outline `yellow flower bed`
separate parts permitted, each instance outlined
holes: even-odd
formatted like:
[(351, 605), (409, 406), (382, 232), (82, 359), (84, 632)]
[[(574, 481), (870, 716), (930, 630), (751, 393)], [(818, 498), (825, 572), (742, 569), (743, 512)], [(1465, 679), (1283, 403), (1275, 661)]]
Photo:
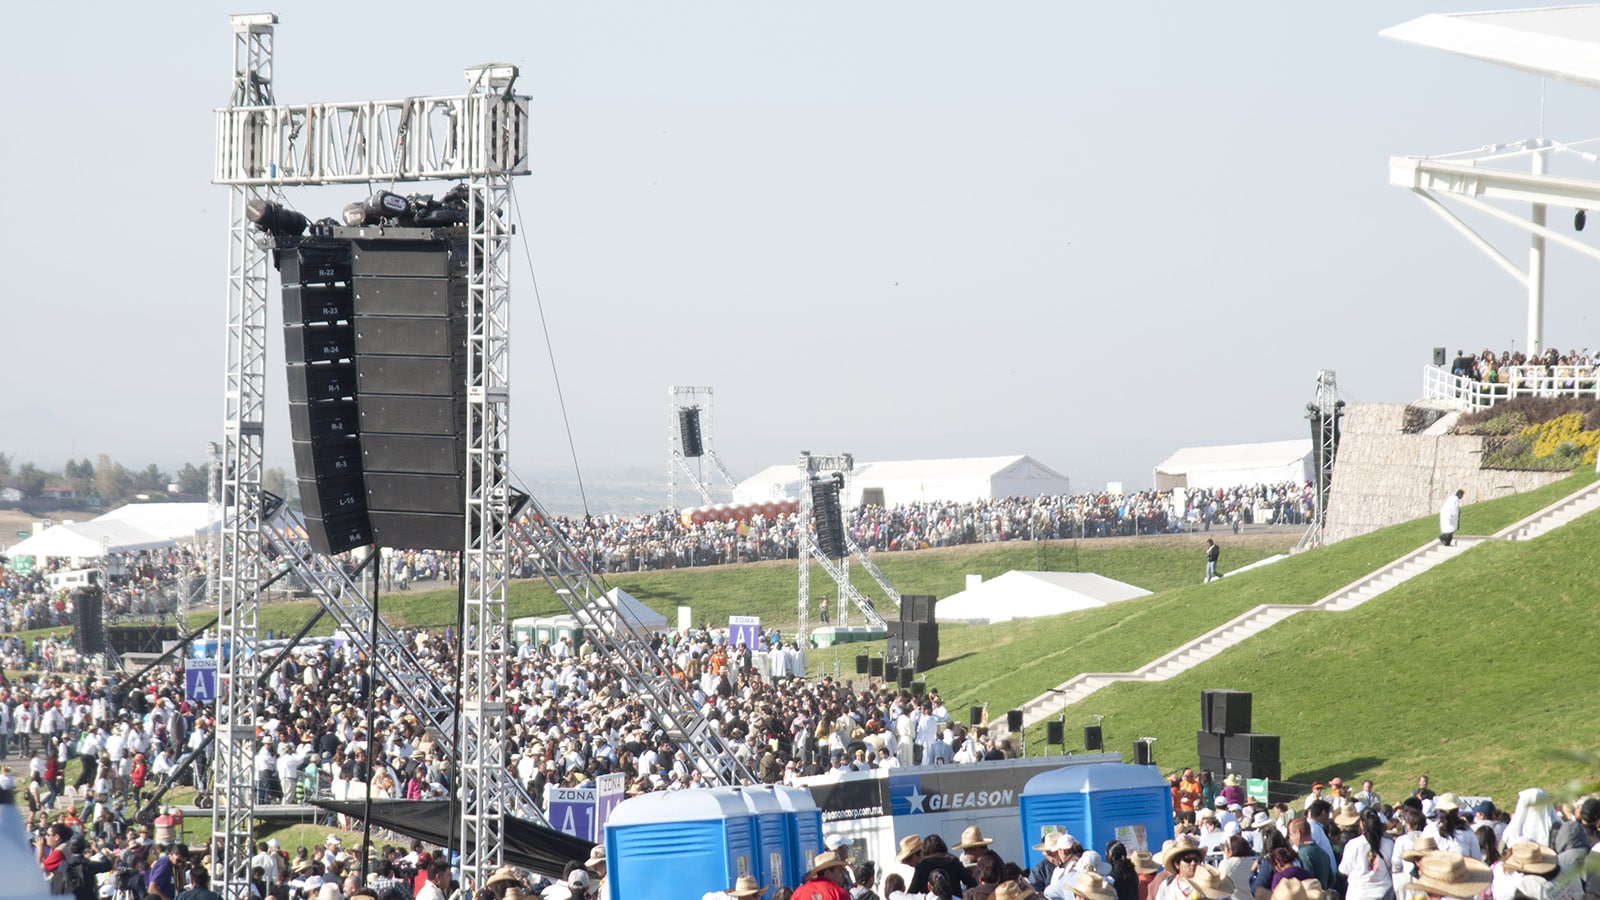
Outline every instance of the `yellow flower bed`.
[(1583, 464), (1594, 464), (1600, 451), (1600, 429), (1582, 431), (1583, 417), (1581, 413), (1570, 413), (1549, 420), (1543, 423), (1525, 428), (1521, 432), (1521, 436), (1533, 439), (1532, 455), (1536, 458), (1545, 458), (1554, 454), (1563, 444), (1572, 443), (1585, 451), (1581, 460)]

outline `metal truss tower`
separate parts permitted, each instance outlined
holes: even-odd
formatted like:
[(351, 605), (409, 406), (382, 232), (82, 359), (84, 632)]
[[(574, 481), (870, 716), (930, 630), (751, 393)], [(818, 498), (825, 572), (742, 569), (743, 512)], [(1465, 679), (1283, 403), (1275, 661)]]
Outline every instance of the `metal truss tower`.
[(1336, 378), (1334, 370), (1319, 370), (1317, 378), (1317, 393), (1315, 401), (1307, 404), (1306, 418), (1309, 422), (1313, 439), (1313, 453), (1315, 470), (1314, 493), (1314, 507), (1309, 527), (1293, 550), (1298, 551), (1321, 545), (1326, 521), (1326, 510), (1334, 464), (1340, 433), (1339, 421), (1342, 417), (1345, 401), (1338, 399)]
[[(515, 66), (489, 65), (467, 68), (467, 95), (285, 106), (273, 105), (271, 60), (275, 15), (235, 16), (235, 89), (229, 106), (218, 111), (216, 183), (231, 186), (227, 398), (221, 501), (226, 520), (219, 561), (219, 602), (224, 641), (242, 647), (255, 641), (262, 546), (262, 413), (264, 406), (267, 256), (244, 211), (258, 192), (297, 186), (464, 179), (469, 187), (469, 323), (464, 581), (466, 620), (462, 624), (461, 768), (463, 882), (479, 888), (502, 859), (504, 784), (504, 636), (507, 559), (509, 399), (509, 295), (510, 177), (528, 173), (528, 97), (514, 94)], [(254, 801), (251, 765), (255, 725), (252, 693), (232, 690), (219, 709), (220, 762), (213, 831), (226, 839), (217, 868), (219, 887), (230, 900), (246, 899)], [(227, 668), (230, 685), (255, 683), (254, 655), (234, 653)]]
[(798, 596), (799, 646), (803, 649), (809, 641), (810, 571), (813, 562), (821, 566), (834, 581), (838, 609), (836, 622), (841, 625), (846, 623), (849, 609), (852, 604), (861, 612), (870, 626), (885, 626), (885, 621), (873, 603), (852, 584), (850, 578), (850, 561), (853, 556), (859, 560), (895, 607), (899, 606), (900, 596), (886, 577), (845, 531), (843, 538), (847, 553), (837, 561), (828, 558), (818, 545), (811, 523), (813, 511), (811, 484), (825, 473), (842, 475), (847, 486), (854, 467), (852, 454), (820, 455), (802, 452), (797, 463), (804, 476), (799, 493), (799, 577)]
[[(267, 255), (253, 233), (245, 208), (256, 192), (246, 183), (230, 182), (224, 437), (222, 444), (220, 489), (222, 521), (217, 566), (220, 646), (234, 648), (224, 661), (225, 695), (217, 705), (216, 740), (219, 745), (213, 791), (213, 834), (219, 841), (218, 884), (227, 900), (248, 900), (254, 805), (255, 693), (248, 688), (258, 681), (257, 656), (237, 650), (255, 644), (261, 575), (261, 484), (264, 440)], [(274, 14), (234, 15), (233, 88), (225, 116), (236, 116), (246, 127), (225, 143), (219, 133), (218, 157), (231, 156), (241, 173), (258, 179), (265, 171), (261, 145), (249, 139), (260, 126), (259, 110), (273, 106)]]
[(680, 426), (682, 410), (698, 410), (702, 450), (701, 460), (709, 459), (713, 470), (731, 491), (736, 483), (728, 469), (716, 453), (713, 445), (714, 427), (714, 405), (713, 388), (706, 386), (671, 386), (669, 390), (668, 447), (668, 473), (669, 509), (678, 510), (677, 494), (679, 473), (688, 477), (689, 483), (707, 506), (716, 502), (712, 494), (712, 486), (704, 475), (704, 465), (694, 466), (689, 461), (694, 458), (685, 455)]

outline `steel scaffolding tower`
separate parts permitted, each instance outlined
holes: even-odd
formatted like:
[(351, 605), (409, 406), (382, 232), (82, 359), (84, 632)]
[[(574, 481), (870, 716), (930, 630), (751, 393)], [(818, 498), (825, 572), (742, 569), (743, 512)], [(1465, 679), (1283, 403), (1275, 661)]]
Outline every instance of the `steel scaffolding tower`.
[[(217, 566), (220, 646), (238, 649), (254, 645), (257, 629), (261, 567), (261, 484), (264, 434), (267, 255), (253, 233), (245, 208), (256, 192), (247, 184), (231, 183), (229, 210), (230, 233), (227, 290), (225, 413), (220, 485), (222, 521)], [(218, 885), (227, 900), (248, 900), (254, 807), (255, 691), (231, 687), (256, 684), (259, 664), (254, 653), (226, 653), (222, 672), (226, 694), (217, 705), (218, 762), (213, 790), (213, 834), (219, 840)], [(249, 136), (260, 123), (256, 110), (272, 107), (274, 14), (233, 15), (233, 88), (226, 113), (237, 114), (249, 127), (243, 133)], [(218, 155), (231, 157), (240, 171), (259, 178), (265, 168), (260, 145), (247, 139), (219, 143)]]
[(1307, 549), (1321, 545), (1326, 519), (1326, 508), (1340, 432), (1339, 421), (1342, 417), (1345, 402), (1338, 399), (1335, 372), (1331, 370), (1319, 370), (1317, 378), (1317, 393), (1315, 401), (1307, 404), (1307, 416), (1312, 431), (1315, 472), (1314, 493), (1314, 507), (1310, 524), (1294, 550)]
[(821, 566), (834, 581), (838, 607), (837, 624), (844, 625), (852, 604), (861, 612), (869, 625), (881, 627), (886, 624), (874, 604), (851, 583), (849, 571), (851, 556), (858, 558), (897, 609), (901, 597), (880, 570), (845, 531), (842, 538), (847, 552), (837, 561), (828, 558), (818, 545), (811, 521), (813, 510), (811, 484), (824, 473), (837, 473), (843, 477), (847, 486), (854, 469), (853, 456), (849, 454), (814, 455), (807, 451), (800, 454), (798, 465), (804, 475), (799, 493), (798, 609), (800, 646), (803, 650), (809, 640), (810, 570), (813, 562)]
[[(502, 858), (503, 805), (511, 801), (504, 782), (504, 653), (509, 400), (509, 178), (527, 172), (528, 98), (513, 93), (516, 67), (490, 64), (466, 69), (469, 92), (461, 96), (283, 106), (273, 105), (271, 55), (276, 15), (235, 16), (235, 88), (229, 107), (218, 110), (216, 183), (231, 186), (227, 398), (221, 503), (227, 520), (219, 556), (219, 602), (223, 641), (239, 648), (254, 643), (263, 534), (261, 501), (262, 411), (264, 407), (267, 256), (244, 210), (261, 188), (464, 179), (469, 187), (469, 339), (467, 379), (466, 519), (463, 570), (466, 612), (462, 632), (461, 763), (463, 881), (479, 888)], [(246, 898), (253, 812), (254, 697), (249, 691), (231, 691), (219, 708), (220, 763), (214, 829), (224, 840), (218, 885), (231, 900)], [(255, 684), (254, 655), (232, 653), (227, 670), (230, 685)]]
[(696, 410), (699, 414), (701, 430), (702, 459), (709, 459), (713, 470), (730, 490), (737, 484), (728, 469), (716, 453), (713, 445), (714, 427), (714, 403), (713, 388), (706, 386), (672, 386), (668, 388), (669, 400), (668, 437), (668, 472), (669, 510), (678, 510), (677, 495), (679, 471), (688, 477), (690, 484), (706, 505), (716, 503), (712, 493), (712, 485), (701, 467), (690, 466), (690, 457), (685, 455), (680, 429), (680, 413), (685, 410)]

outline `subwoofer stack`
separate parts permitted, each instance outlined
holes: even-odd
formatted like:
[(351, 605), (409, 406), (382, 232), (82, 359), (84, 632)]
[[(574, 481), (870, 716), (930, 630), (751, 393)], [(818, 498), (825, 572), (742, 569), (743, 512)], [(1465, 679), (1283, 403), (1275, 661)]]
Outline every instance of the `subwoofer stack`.
[(1251, 733), (1252, 695), (1247, 692), (1224, 690), (1206, 690), (1201, 692), (1201, 729), (1196, 736), (1200, 770), (1210, 770), (1218, 780), (1229, 774), (1235, 774), (1244, 779), (1281, 779), (1280, 740), (1278, 735)]
[(900, 602), (900, 620), (887, 622), (888, 636), (887, 660), (906, 670), (921, 672), (937, 665), (939, 654), (938, 627), (934, 620), (935, 597), (927, 595), (903, 595)]
[(310, 541), (319, 552), (331, 554), (372, 543), (395, 548), (460, 549), (464, 546), (467, 325), (466, 243), (463, 237), (429, 229), (335, 229), (279, 251), (292, 434), (297, 477)]

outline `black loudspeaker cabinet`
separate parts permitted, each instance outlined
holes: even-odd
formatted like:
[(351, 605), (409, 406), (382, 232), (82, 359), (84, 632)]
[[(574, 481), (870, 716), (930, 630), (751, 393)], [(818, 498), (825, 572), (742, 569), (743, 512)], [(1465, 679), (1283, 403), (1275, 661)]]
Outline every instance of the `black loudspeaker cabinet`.
[(1197, 756), (1201, 757), (1220, 758), (1224, 756), (1224, 736), (1204, 730), (1197, 732)]
[(898, 684), (899, 679), (900, 667), (895, 657), (891, 656), (883, 660), (883, 677), (885, 681), (892, 683)]
[(830, 479), (812, 481), (810, 488), (812, 499), (812, 523), (815, 533), (815, 540), (819, 553), (830, 559), (841, 559), (845, 554), (845, 547), (841, 505), (838, 483)]
[(74, 629), (74, 645), (81, 654), (92, 655), (106, 652), (103, 609), (103, 598), (100, 587), (75, 590), (72, 595), (75, 608)]
[(1434, 347), (1432, 355), (1432, 361), (1434, 366), (1442, 367), (1448, 365), (1447, 348), (1443, 347)]
[(1061, 721), (1056, 720), (1045, 722), (1046, 745), (1052, 745), (1059, 746), (1064, 744), (1064, 726)]
[(1225, 776), (1226, 772), (1226, 761), (1221, 757), (1200, 756), (1198, 759), (1198, 770), (1203, 772), (1208, 771), (1212, 773), (1215, 779), (1219, 780)]
[(1006, 719), (1008, 731), (1013, 732), (1020, 732), (1023, 727), (1023, 712), (1018, 709), (1008, 710)]
[(911, 691), (913, 696), (923, 696), (926, 692), (926, 682), (918, 680), (913, 680), (910, 685)]
[(1280, 740), (1278, 735), (1250, 733), (1223, 735), (1223, 756), (1229, 760), (1242, 760), (1254, 762), (1275, 762), (1279, 760)]
[(911, 688), (913, 684), (914, 672), (908, 668), (901, 668), (898, 673), (898, 687), (903, 690), (907, 690)]
[(174, 642), (180, 639), (176, 625), (107, 625), (105, 629), (106, 642), (111, 649), (119, 654), (134, 653), (163, 653), (164, 642)]
[(1101, 726), (1096, 725), (1094, 726), (1085, 726), (1083, 730), (1085, 750), (1091, 752), (1099, 751), (1103, 749), (1103, 734)]
[(1140, 765), (1149, 766), (1154, 764), (1152, 746), (1150, 743), (1143, 741), (1136, 741), (1134, 745), (1134, 756), (1135, 764)]
[(678, 410), (680, 444), (682, 455), (687, 458), (697, 458), (704, 455), (700, 418), (700, 411), (698, 407), (683, 407)]
[(865, 654), (858, 654), (855, 658), (855, 672), (858, 674), (867, 674), (869, 671), (869, 656)]
[(969, 713), (969, 725), (972, 727), (978, 727), (983, 723), (984, 708), (980, 706), (971, 706)]
[[(331, 555), (372, 541), (394, 548), (461, 549), (465, 544), (466, 369), (468, 336), (465, 239), (437, 237), (440, 233), (377, 236), (336, 228), (332, 236), (315, 236), (279, 254), (296, 468), (313, 547)], [(365, 509), (353, 508), (349, 478), (360, 480)]]
[(885, 659), (878, 657), (872, 657), (869, 661), (869, 677), (876, 678), (881, 678), (885, 677)]
[(930, 595), (902, 595), (900, 605), (901, 621), (909, 623), (933, 623), (935, 619), (935, 598)]
[(1277, 759), (1269, 762), (1254, 762), (1246, 760), (1225, 760), (1225, 766), (1228, 773), (1237, 775), (1243, 779), (1258, 779), (1281, 780), (1281, 764)]
[(324, 520), (340, 516), (349, 516), (366, 511), (365, 487), (359, 473), (341, 476), (300, 480), (300, 492), (302, 507), (306, 516)]
[(1202, 690), (1202, 729), (1217, 734), (1247, 733), (1251, 731), (1251, 717), (1252, 695), (1247, 692), (1227, 690)]

